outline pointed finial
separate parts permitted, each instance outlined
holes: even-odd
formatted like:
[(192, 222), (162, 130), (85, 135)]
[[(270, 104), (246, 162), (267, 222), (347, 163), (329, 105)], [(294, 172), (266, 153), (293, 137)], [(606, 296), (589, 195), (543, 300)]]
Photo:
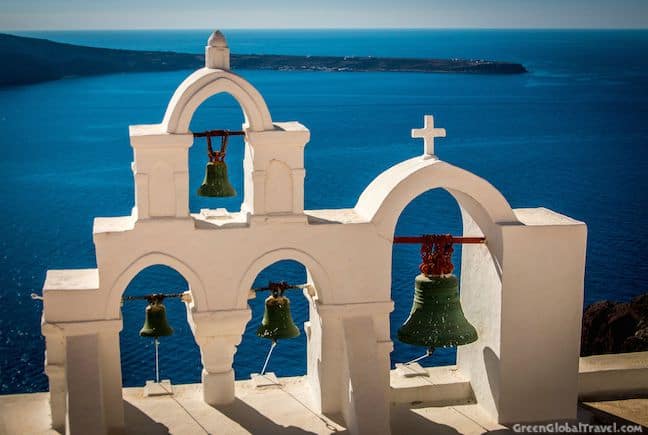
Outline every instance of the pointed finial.
[(220, 30), (215, 30), (210, 36), (208, 40), (207, 45), (205, 48), (205, 67), (213, 69), (219, 69), (230, 70), (230, 51), (224, 36)]
[(224, 48), (228, 48), (226, 40), (224, 36), (220, 30), (215, 30), (210, 36), (208, 40), (208, 46), (213, 47)]

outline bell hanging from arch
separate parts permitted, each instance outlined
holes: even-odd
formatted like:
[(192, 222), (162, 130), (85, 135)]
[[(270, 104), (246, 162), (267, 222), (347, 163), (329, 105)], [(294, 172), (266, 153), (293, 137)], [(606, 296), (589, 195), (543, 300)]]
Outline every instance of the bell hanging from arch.
[(149, 300), (149, 304), (146, 308), (145, 322), (140, 332), (140, 336), (147, 337), (153, 337), (155, 338), (163, 336), (170, 336), (174, 332), (167, 320), (166, 311), (165, 307), (162, 303), (162, 298), (157, 297), (153, 297)]
[(218, 160), (216, 161), (211, 161), (207, 163), (205, 177), (202, 184), (199, 188), (197, 192), (199, 196), (208, 197), (229, 197), (236, 196), (236, 191), (229, 181), (226, 161)]
[(290, 310), (290, 302), (288, 298), (282, 295), (272, 294), (265, 301), (265, 307), (264, 316), (261, 324), (257, 330), (257, 336), (264, 338), (271, 339), (274, 343), (279, 339), (293, 338), (300, 335), (300, 331), (293, 321)]
[(476, 329), (471, 325), (465, 317), (460, 303), (458, 289), (458, 278), (454, 275), (427, 276), (421, 273), (415, 280), (415, 290), (413, 304), (409, 317), (398, 330), (398, 339), (404, 343), (431, 348), (462, 345), (474, 342), (478, 337)]

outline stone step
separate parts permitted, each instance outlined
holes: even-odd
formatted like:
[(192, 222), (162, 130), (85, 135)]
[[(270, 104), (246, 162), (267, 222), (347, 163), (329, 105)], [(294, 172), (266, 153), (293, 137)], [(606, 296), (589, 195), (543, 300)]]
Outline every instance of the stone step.
[(397, 369), (390, 372), (391, 399), (392, 404), (416, 404), (423, 403), (429, 406), (446, 406), (475, 403), (474, 395), (469, 380), (460, 373), (456, 365), (450, 366), (423, 368), (424, 375), (411, 375), (405, 371)]

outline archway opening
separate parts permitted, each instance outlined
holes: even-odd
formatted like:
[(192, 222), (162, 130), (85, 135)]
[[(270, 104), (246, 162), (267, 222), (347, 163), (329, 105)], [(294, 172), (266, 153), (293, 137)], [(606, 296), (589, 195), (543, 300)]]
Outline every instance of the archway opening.
[[(300, 289), (286, 290), (285, 294), (290, 300), (290, 307), (293, 321), (300, 331), (300, 335), (296, 338), (279, 340), (277, 345), (272, 354), (267, 371), (275, 373), (278, 377), (293, 376), (300, 376), (306, 374), (306, 350), (307, 338), (304, 328), (304, 322), (309, 321), (309, 307), (306, 299)], [(236, 379), (249, 379), (252, 373), (260, 373), (266, 356), (271, 346), (271, 340), (256, 336), (257, 329), (261, 324), (265, 307), (265, 299), (271, 294), (267, 291), (257, 292), (255, 298), (248, 300), (252, 313), (252, 318), (248, 323), (241, 343), (238, 347), (234, 360)], [(255, 278), (253, 288), (266, 287), (270, 281), (285, 281), (290, 284), (305, 284), (307, 280), (307, 272), (305, 267), (299, 262), (292, 260), (280, 260), (264, 268)]]
[[(238, 194), (232, 197), (203, 197), (198, 195), (197, 191), (205, 176), (205, 167), (208, 161), (207, 152), (206, 138), (194, 138), (194, 142), (189, 151), (189, 208), (192, 213), (199, 213), (201, 209), (211, 209), (224, 208), (231, 212), (240, 210), (240, 206), (243, 201), (244, 186), (243, 181), (243, 162), (245, 143), (243, 136), (232, 136), (228, 138), (227, 152), (225, 160), (228, 168), (228, 174), (229, 180)], [(194, 113), (190, 126), (190, 131), (196, 133), (211, 130), (220, 130), (241, 131), (246, 118), (239, 103), (232, 95), (225, 93), (220, 93), (209, 98), (202, 103)], [(221, 137), (212, 137), (212, 145), (215, 151), (221, 148)]]
[[(159, 338), (159, 357), (160, 379), (170, 379), (173, 384), (200, 383), (202, 367), (199, 350), (187, 321), (185, 304), (178, 298), (168, 298), (164, 301), (168, 322), (174, 330), (173, 335)], [(123, 302), (122, 308), (123, 328), (120, 334), (120, 344), (123, 387), (143, 386), (147, 380), (155, 379), (154, 342), (152, 338), (139, 336), (139, 332), (144, 323), (147, 300), (130, 300)], [(156, 293), (181, 293), (189, 288), (186, 279), (173, 268), (162, 265), (153, 265), (142, 270), (133, 278), (124, 292), (124, 296), (138, 296)]]
[[(416, 244), (395, 244), (392, 253), (392, 298), (394, 302), (394, 310), (390, 316), (390, 332), (394, 347), (391, 357), (391, 364), (393, 369), (396, 363), (403, 363), (425, 354), (426, 348), (403, 343), (398, 340), (397, 335), (398, 330), (408, 317), (411, 309), (414, 293), (414, 279), (420, 273), (419, 266), (421, 262), (420, 245)], [(399, 217), (396, 227), (395, 235), (412, 236), (419, 236), (425, 234), (443, 234), (462, 235), (462, 219), (460, 209), (455, 198), (444, 189), (433, 189), (420, 195), (410, 202)], [(432, 356), (418, 362), (425, 367), (452, 365), (456, 364), (456, 347), (436, 348)], [(455, 245), (452, 260), (455, 267), (454, 274), (461, 278), (461, 245)]]

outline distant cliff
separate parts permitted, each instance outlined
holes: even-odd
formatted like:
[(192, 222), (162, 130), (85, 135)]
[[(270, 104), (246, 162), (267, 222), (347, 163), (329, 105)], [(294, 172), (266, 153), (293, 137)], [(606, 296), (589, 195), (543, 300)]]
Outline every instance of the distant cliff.
[[(204, 65), (204, 55), (169, 52), (125, 50), (88, 47), (54, 42), (49, 40), (16, 36), (7, 34), (0, 34), (0, 57), (3, 61), (3, 66), (0, 70), (0, 86), (28, 84), (71, 77), (130, 72), (145, 72), (195, 69)], [(277, 55), (240, 55), (232, 54), (231, 59), (232, 69), (256, 69), (279, 70), (367, 72), (375, 71), (388, 72), (511, 74), (525, 73), (526, 69), (521, 64), (481, 60), (389, 58), (367, 57), (301, 56)]]
[(581, 356), (615, 353), (648, 351), (648, 293), (634, 297), (630, 302), (599, 301), (588, 306), (583, 315), (583, 324), (581, 342)]

